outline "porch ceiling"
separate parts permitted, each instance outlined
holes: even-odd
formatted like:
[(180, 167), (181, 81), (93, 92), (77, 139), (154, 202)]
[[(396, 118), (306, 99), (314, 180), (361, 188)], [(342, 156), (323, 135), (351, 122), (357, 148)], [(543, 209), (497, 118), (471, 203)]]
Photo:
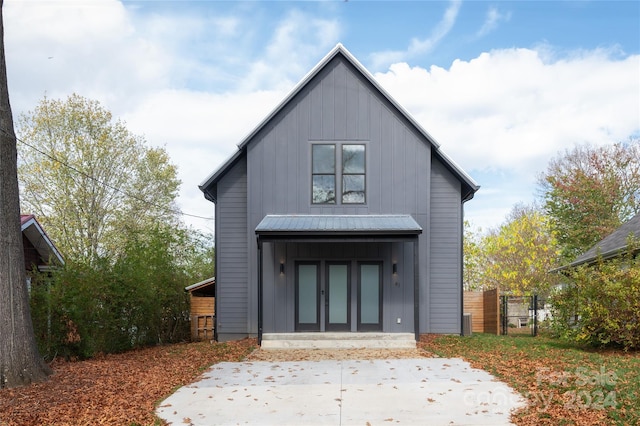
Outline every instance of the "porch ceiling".
[(387, 237), (404, 239), (414, 237), (422, 233), (422, 227), (409, 215), (266, 215), (254, 230), (260, 239), (314, 238), (333, 238), (337, 237), (364, 238), (374, 238)]

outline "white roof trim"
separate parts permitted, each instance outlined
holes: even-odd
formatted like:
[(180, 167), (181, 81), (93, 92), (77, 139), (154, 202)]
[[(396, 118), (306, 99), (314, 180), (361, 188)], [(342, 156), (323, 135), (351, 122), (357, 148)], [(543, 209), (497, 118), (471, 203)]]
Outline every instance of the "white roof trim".
[[(33, 226), (37, 231), (50, 250), (51, 252), (60, 263), (62, 265), (64, 265), (64, 260), (62, 256), (42, 228), (38, 222), (35, 217), (32, 216), (29, 220), (22, 224), (21, 225), (21, 233)], [(39, 252), (39, 245), (31, 241)], [(44, 255), (41, 252), (40, 255)]]
[(215, 284), (215, 277), (211, 277), (204, 280), (194, 284), (185, 287), (185, 291), (190, 291), (198, 288), (205, 285), (211, 284)]

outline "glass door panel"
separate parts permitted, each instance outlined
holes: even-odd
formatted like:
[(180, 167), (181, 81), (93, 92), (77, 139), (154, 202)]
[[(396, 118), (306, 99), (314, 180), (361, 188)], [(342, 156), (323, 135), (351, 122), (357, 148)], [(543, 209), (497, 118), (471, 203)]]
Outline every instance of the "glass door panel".
[(358, 298), (358, 331), (382, 331), (382, 296), (381, 263), (363, 263), (359, 265)]
[(341, 264), (329, 263), (327, 266), (327, 283), (326, 287), (327, 291), (326, 304), (326, 331), (350, 331), (350, 291), (349, 268), (348, 264)]
[(295, 307), (296, 323), (296, 331), (319, 331), (320, 327), (319, 316), (319, 265), (316, 263), (299, 263), (296, 269), (296, 303)]

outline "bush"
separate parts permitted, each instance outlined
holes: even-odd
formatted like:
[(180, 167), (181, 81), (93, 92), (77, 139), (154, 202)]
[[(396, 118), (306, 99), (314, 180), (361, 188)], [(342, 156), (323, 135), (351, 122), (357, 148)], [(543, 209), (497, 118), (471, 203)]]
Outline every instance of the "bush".
[(48, 284), (35, 286), (31, 294), (32, 316), (41, 354), (49, 359), (58, 356), (77, 358), (89, 358), (98, 353), (116, 353), (144, 346), (189, 340), (189, 299), (183, 288), (195, 281), (179, 263), (176, 254), (182, 244), (172, 234), (156, 229), (131, 234), (126, 247), (117, 259), (97, 259), (91, 264), (67, 262), (64, 268), (56, 271)]
[(627, 350), (640, 348), (640, 259), (629, 255), (611, 261), (599, 259), (595, 265), (581, 266), (572, 270), (567, 274), (571, 282), (552, 296), (552, 330), (557, 336), (564, 337), (579, 343), (586, 343), (596, 346), (620, 346)]

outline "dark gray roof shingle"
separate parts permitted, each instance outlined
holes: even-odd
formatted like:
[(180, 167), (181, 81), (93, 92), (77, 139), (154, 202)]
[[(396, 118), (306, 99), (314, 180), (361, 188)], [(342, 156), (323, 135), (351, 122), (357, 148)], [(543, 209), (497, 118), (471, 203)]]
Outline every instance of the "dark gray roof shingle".
[(592, 262), (600, 255), (604, 258), (609, 258), (624, 250), (627, 246), (628, 238), (631, 234), (636, 238), (640, 238), (640, 215), (639, 213), (613, 232), (576, 259), (570, 266), (576, 266), (580, 264)]

